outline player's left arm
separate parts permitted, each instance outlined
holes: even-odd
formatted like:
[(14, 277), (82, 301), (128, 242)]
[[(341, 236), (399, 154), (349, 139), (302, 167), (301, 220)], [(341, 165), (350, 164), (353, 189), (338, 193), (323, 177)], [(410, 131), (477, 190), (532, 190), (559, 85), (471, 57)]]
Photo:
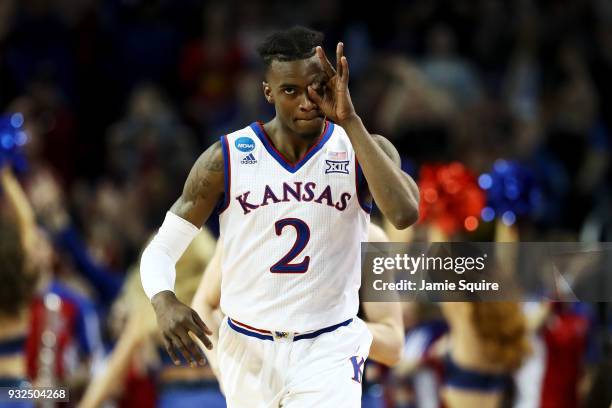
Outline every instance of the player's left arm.
[[(404, 229), (415, 223), (419, 217), (419, 199), (420, 195), (418, 187), (414, 180), (401, 169), (401, 161), (398, 151), (388, 139), (378, 134), (368, 135), (364, 139), (368, 143), (374, 142), (377, 149), (371, 152), (359, 153), (354, 139), (351, 140), (368, 185), (369, 196), (374, 199), (381, 211), (397, 229)], [(347, 129), (346, 123), (343, 127)]]
[[(388, 366), (393, 366), (400, 362), (402, 356), (404, 340), (404, 329), (401, 304), (398, 302), (362, 302), (362, 309), (364, 313), (365, 322), (373, 336), (373, 340), (370, 349), (369, 358)], [(368, 233), (368, 242), (389, 242), (389, 238), (380, 226), (370, 223)]]
[(398, 302), (363, 302), (362, 306), (365, 317), (365, 322), (373, 336), (373, 340), (370, 349), (369, 358), (388, 366), (393, 366), (400, 362), (402, 355), (404, 337), (401, 307)]
[(418, 218), (419, 198), (418, 187), (412, 178), (402, 171), (399, 154), (393, 145), (385, 138), (379, 135), (371, 135), (362, 123), (353, 106), (348, 87), (349, 72), (347, 59), (343, 54), (343, 44), (339, 42), (336, 51), (336, 69), (333, 68), (321, 47), (317, 47), (316, 51), (328, 79), (325, 84), (313, 84), (308, 87), (309, 96), (324, 114), (344, 128), (348, 135), (368, 184), (369, 190), (374, 200), (381, 211), (397, 229), (404, 229), (416, 222)]

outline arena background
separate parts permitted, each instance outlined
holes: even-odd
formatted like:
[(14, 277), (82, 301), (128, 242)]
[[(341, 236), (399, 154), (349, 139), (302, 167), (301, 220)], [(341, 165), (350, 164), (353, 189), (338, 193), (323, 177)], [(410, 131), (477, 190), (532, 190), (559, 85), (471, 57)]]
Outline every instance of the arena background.
[[(0, 106), (5, 119), (25, 134), (28, 142), (11, 158), (41, 227), (49, 235), (50, 278), (68, 286), (86, 300), (74, 302), (90, 329), (67, 330), (67, 342), (76, 344), (61, 372), (46, 373), (56, 383), (71, 387), (75, 404), (94, 374), (104, 369), (104, 355), (112, 350), (119, 322), (111, 306), (121, 291), (128, 270), (135, 266), (142, 248), (180, 192), (189, 169), (202, 150), (222, 134), (274, 115), (261, 93), (261, 66), (254, 47), (273, 29), (298, 24), (324, 31), (328, 51), (340, 40), (344, 41), (351, 69), (350, 89), (357, 110), (369, 130), (387, 136), (402, 154), (404, 168), (418, 180), (424, 167), (460, 163), (463, 171), (474, 175), (483, 189), (481, 174), (495, 172), (500, 163), (511, 163), (516, 172), (529, 171), (531, 190), (537, 185), (537, 198), (504, 222), (515, 229), (521, 241), (610, 241), (612, 234), (612, 182), (610, 160), (612, 116), (612, 3), (604, 0), (579, 1), (421, 0), (398, 2), (378, 1), (363, 9), (354, 2), (319, 0), (297, 3), (279, 1), (217, 2), (153, 0), (4, 0), (0, 2)], [(540, 336), (560, 336), (579, 340), (554, 343), (559, 356), (573, 355), (561, 369), (575, 374), (559, 381), (557, 391), (577, 394), (576, 406), (608, 406), (611, 381), (603, 366), (610, 363), (610, 312), (608, 304), (556, 304), (550, 315), (563, 323), (568, 316), (583, 324), (580, 334), (556, 333), (552, 328)], [(413, 406), (411, 380), (374, 366), (367, 389), (372, 406)], [(139, 368), (137, 360), (111, 400), (119, 406), (152, 406), (156, 396), (155, 370)], [(456, 240), (493, 240), (495, 220), (478, 210), (477, 222), (461, 224), (446, 231)], [(549, 406), (543, 398), (533, 406)], [(208, 226), (217, 234), (216, 220)], [(45, 347), (31, 347), (35, 354)]]

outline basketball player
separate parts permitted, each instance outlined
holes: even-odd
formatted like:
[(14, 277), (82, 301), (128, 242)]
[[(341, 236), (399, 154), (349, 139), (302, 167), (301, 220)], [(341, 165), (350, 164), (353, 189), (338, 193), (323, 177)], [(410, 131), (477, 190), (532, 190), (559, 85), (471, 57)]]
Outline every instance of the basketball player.
[(360, 242), (365, 241), (372, 199), (396, 228), (406, 228), (418, 219), (418, 188), (412, 179), (401, 171), (398, 152), (385, 137), (369, 134), (353, 107), (348, 88), (349, 70), (342, 43), (337, 44), (335, 69), (321, 50), (322, 34), (300, 27), (272, 34), (258, 49), (266, 66), (263, 94), (274, 107), (277, 115), (267, 123), (257, 122), (223, 137), (202, 154), (191, 170), (181, 196), (167, 214), (159, 231), (142, 255), (141, 266), (142, 284), (152, 302), (168, 353), (177, 361), (177, 349), (194, 365), (204, 357), (190, 335), (190, 331), (211, 348), (210, 331), (195, 312), (174, 297), (174, 264), (216, 206), (220, 212), (221, 242), (223, 246), (221, 308), (226, 317), (220, 327), (218, 351), (220, 373), (229, 406), (350, 407), (360, 406), (362, 369), (373, 337), (357, 315), (360, 280)]

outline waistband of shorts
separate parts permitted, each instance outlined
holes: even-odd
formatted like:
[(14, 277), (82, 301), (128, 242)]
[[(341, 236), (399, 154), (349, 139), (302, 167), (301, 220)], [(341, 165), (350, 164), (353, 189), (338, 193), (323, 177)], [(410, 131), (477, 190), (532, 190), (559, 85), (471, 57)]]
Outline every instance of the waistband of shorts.
[(220, 390), (219, 385), (217, 381), (213, 379), (199, 379), (195, 380), (185, 380), (163, 381), (159, 382), (158, 385), (162, 391), (166, 392), (171, 391), (191, 391), (214, 390)]
[(267, 340), (274, 341), (275, 338), (280, 339), (289, 337), (290, 335), (293, 336), (293, 341), (295, 341), (314, 338), (322, 334), (331, 332), (341, 327), (349, 325), (353, 321), (353, 317), (349, 319), (337, 324), (313, 331), (304, 333), (294, 333), (275, 331), (260, 329), (250, 326), (228, 317), (228, 325), (235, 331), (245, 335), (263, 340)]

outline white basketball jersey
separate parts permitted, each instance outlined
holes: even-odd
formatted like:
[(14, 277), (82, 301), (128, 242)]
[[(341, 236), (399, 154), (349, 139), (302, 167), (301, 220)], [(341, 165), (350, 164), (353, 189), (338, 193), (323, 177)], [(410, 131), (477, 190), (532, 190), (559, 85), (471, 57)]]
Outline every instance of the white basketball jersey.
[(351, 143), (343, 128), (327, 121), (324, 131), (317, 142), (298, 163), (289, 164), (276, 149), (260, 123), (256, 122), (245, 128), (222, 137), (226, 176), (226, 195), (220, 215), (221, 242), (223, 246), (221, 300), (221, 310), (233, 319), (257, 328), (293, 332), (303, 332), (327, 327), (354, 317), (359, 307), (358, 292), (361, 280), (360, 242), (367, 240), (367, 229), (369, 222), (369, 208), (359, 201), (358, 184), (362, 176)]

